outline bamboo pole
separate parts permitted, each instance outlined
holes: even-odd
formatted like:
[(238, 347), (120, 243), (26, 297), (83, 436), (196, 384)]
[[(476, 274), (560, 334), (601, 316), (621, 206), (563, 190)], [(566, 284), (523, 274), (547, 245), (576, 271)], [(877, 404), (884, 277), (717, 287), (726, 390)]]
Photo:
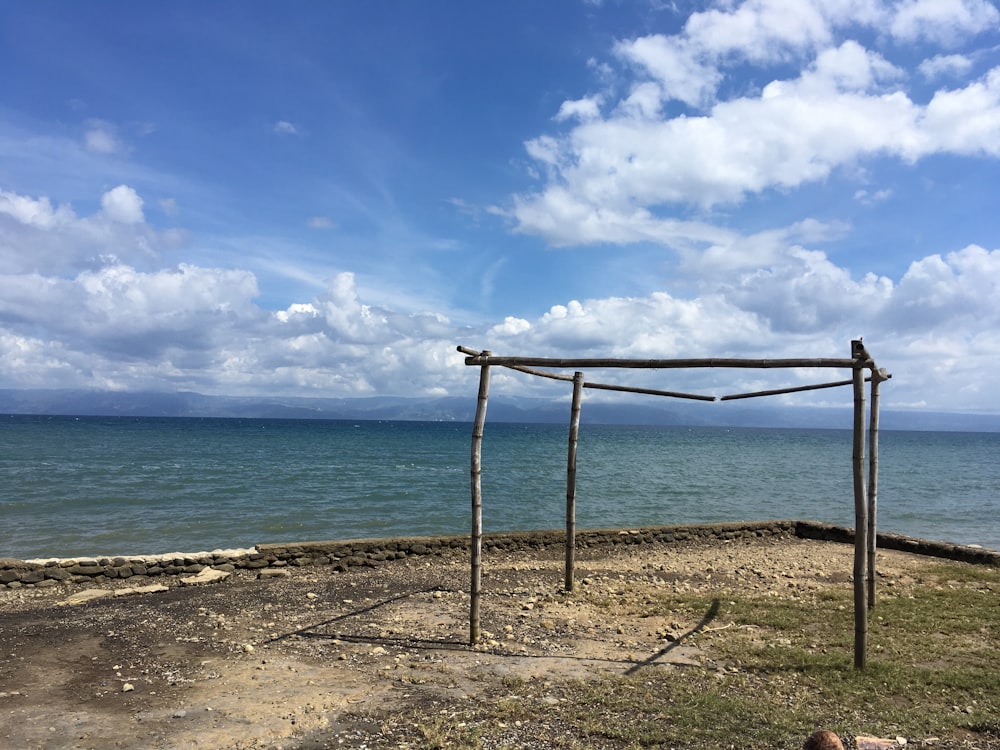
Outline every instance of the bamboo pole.
[(573, 380), (574, 386), (571, 409), (568, 445), (567, 474), (566, 509), (565, 572), (564, 590), (568, 592), (574, 591), (575, 548), (576, 483), (577, 461), (577, 450), (580, 420), (582, 389), (584, 385), (584, 376), (582, 372), (576, 371)]
[[(711, 396), (637, 387), (598, 383), (594, 382), (585, 382), (582, 387), (586, 388), (633, 393), (705, 401), (713, 401), (717, 400), (715, 396)], [(574, 376), (564, 375), (522, 366), (506, 365), (508, 369), (536, 376), (567, 382), (573, 382)]]
[(868, 522), (867, 558), (868, 608), (874, 609), (876, 602), (876, 580), (877, 513), (878, 457), (879, 405), (880, 382), (888, 378), (885, 369), (872, 372), (870, 389), (871, 395), (869, 433), (869, 467), (867, 500)]
[(508, 367), (600, 368), (661, 369), (699, 368), (748, 368), (752, 369), (799, 368), (851, 368), (856, 364), (854, 359), (825, 358), (783, 359), (696, 358), (680, 359), (663, 359), (571, 358), (509, 357), (493, 357), (483, 352), (476, 356), (466, 357), (465, 364), (471, 366), (479, 366), (485, 364)]
[(866, 668), (868, 616), (866, 588), (867, 581), (866, 572), (868, 527), (864, 469), (865, 439), (865, 422), (864, 418), (865, 400), (863, 367), (869, 359), (860, 340), (852, 341), (852, 352), (855, 356), (853, 375), (854, 410), (852, 459), (855, 508), (855, 550), (853, 570), (855, 634), (854, 647), (854, 667), (860, 670)]
[[(482, 445), (490, 382), (490, 366), (486, 364), (481, 366), (478, 398), (472, 437), (471, 458), (471, 491), (472, 513), (471, 548), (470, 620), (470, 644), (475, 645), (480, 639), (480, 611), (482, 560), (482, 490), (481, 485), (482, 463)], [(482, 353), (488, 357), (489, 351)]]
[[(819, 384), (789, 387), (738, 394), (726, 395), (719, 398), (720, 401), (736, 400), (757, 397), (776, 395), (824, 389), (851, 385), (854, 381), (851, 379)], [(871, 378), (866, 378), (866, 381)]]

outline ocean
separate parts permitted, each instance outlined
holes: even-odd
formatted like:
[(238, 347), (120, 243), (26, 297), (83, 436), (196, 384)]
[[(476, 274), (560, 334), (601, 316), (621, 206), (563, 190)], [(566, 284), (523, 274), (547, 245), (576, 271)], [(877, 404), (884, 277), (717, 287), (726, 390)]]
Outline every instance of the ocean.
[[(30, 416), (0, 416), (0, 557), (20, 558), (131, 555), (241, 547), (270, 542), (469, 533), (470, 525), (470, 473), (471, 423), (435, 422)], [(852, 437), (848, 430), (590, 425), (583, 420), (578, 449), (576, 528), (615, 528), (709, 522), (801, 518), (853, 526)], [(943, 541), (1000, 548), (1000, 433), (882, 431), (879, 439), (878, 530)], [(483, 524), (485, 532), (563, 528), (565, 524), (567, 425), (492, 423), (487, 420), (483, 446)]]

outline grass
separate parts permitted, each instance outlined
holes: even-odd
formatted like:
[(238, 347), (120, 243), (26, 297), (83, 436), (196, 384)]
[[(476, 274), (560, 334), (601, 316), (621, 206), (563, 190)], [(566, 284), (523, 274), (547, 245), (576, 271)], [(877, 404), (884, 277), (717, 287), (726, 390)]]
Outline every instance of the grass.
[(879, 589), (879, 603), (870, 616), (868, 665), (862, 672), (853, 668), (853, 606), (848, 586), (793, 598), (745, 594), (733, 589), (712, 597), (664, 593), (633, 605), (639, 615), (681, 614), (704, 625), (683, 638), (686, 645), (696, 645), (705, 653), (704, 667), (677, 669), (646, 665), (626, 675), (562, 682), (508, 679), (496, 694), (476, 696), (427, 714), (400, 716), (394, 725), (415, 727), (419, 734), (408, 738), (409, 747), (443, 748), (542, 747), (569, 748), (798, 748), (808, 733), (820, 725), (850, 739), (855, 733), (907, 738), (910, 747), (995, 749), (1000, 741), (1000, 569), (953, 564), (931, 564), (913, 586)]

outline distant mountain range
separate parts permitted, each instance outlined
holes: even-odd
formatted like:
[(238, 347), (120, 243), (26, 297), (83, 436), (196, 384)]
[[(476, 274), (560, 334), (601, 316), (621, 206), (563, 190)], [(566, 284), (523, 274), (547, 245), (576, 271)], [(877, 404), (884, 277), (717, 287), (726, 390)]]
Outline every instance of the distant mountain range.
[[(476, 404), (475, 396), (428, 398), (384, 397), (358, 398), (304, 398), (210, 396), (191, 392), (119, 392), (76, 390), (28, 390), (0, 389), (0, 414), (26, 414), (92, 416), (264, 418), (429, 421), (473, 421)], [(638, 403), (584, 403), (582, 421), (597, 424), (851, 428), (852, 409), (774, 406), (760, 400), (752, 405), (732, 403), (693, 403), (653, 399)], [(881, 414), (882, 429), (1000, 432), (1000, 414), (938, 413), (884, 409)], [(488, 403), (488, 420), (501, 422), (544, 423), (569, 422), (568, 403), (536, 398), (493, 396)]]

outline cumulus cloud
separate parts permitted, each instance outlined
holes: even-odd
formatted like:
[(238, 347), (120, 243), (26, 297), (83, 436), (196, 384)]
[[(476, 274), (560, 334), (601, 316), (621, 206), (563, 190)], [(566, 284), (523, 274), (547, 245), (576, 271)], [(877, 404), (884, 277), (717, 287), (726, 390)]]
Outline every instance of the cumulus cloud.
[(906, 0), (899, 4), (890, 25), (891, 34), (901, 40), (908, 42), (924, 40), (952, 46), (960, 39), (986, 30), (997, 25), (1000, 20), (1000, 12), (987, 0)]
[(51, 229), (57, 225), (70, 222), (75, 219), (75, 215), (70, 207), (64, 205), (54, 209), (48, 197), (34, 198), (0, 190), (0, 213), (23, 225), (34, 227), (45, 230)]
[(600, 112), (600, 97), (588, 97), (582, 99), (571, 101), (564, 101), (555, 117), (556, 121), (561, 121), (574, 118), (585, 120), (596, 118)]
[(921, 62), (918, 67), (919, 72), (927, 79), (931, 81), (950, 76), (959, 76), (966, 73), (972, 68), (973, 62), (968, 56), (953, 54), (951, 55), (937, 55)]
[(120, 185), (103, 194), (101, 202), (105, 215), (113, 221), (125, 224), (138, 224), (144, 222), (143, 209), (143, 201), (134, 189), (125, 185)]
[[(322, 396), (466, 394), (475, 384), (454, 348), (458, 344), (490, 349), (499, 354), (642, 357), (741, 356), (839, 356), (852, 338), (862, 333), (883, 366), (901, 373), (921, 371), (920, 383), (902, 377), (892, 382), (895, 403), (920, 400), (926, 381), (943, 393), (938, 408), (968, 408), (1000, 387), (996, 367), (968, 371), (968, 358), (1000, 357), (1000, 312), (994, 302), (1000, 283), (1000, 252), (975, 245), (918, 259), (898, 278), (872, 274), (855, 275), (809, 245), (837, 235), (843, 227), (805, 220), (789, 227), (745, 236), (731, 230), (724, 239), (728, 253), (745, 256), (745, 264), (714, 265), (711, 249), (695, 252), (684, 262), (700, 264), (701, 285), (695, 293), (664, 289), (646, 294), (561, 301), (535, 317), (510, 315), (472, 327), (454, 323), (442, 314), (371, 303), (352, 272), (337, 273), (320, 294), (271, 312), (261, 307), (257, 278), (250, 271), (185, 264), (144, 271), (116, 260), (61, 276), (45, 268), (0, 271), (0, 377), (8, 387), (91, 387), (166, 390), (181, 388), (226, 394), (279, 393)], [(629, 382), (674, 390), (721, 393), (756, 388), (763, 380), (720, 373), (662, 374), (628, 376)], [(88, 220), (39, 199), (2, 195), (0, 215), (56, 227), (58, 214), (72, 227)], [(496, 393), (550, 393), (552, 384), (505, 372), (495, 380)], [(960, 374), (971, 386), (960, 392), (944, 385)], [(785, 374), (791, 383), (815, 381), (814, 373)]]
[(142, 199), (134, 189), (125, 184), (103, 193), (100, 211), (89, 216), (78, 216), (68, 203), (55, 206), (47, 196), (34, 197), (0, 190), (0, 273), (43, 272), (47, 274), (75, 273), (82, 269), (100, 267), (112, 260), (135, 264), (147, 264), (155, 261), (160, 247), (175, 245), (181, 238), (176, 231), (157, 232), (145, 222)]
[[(868, 159), (890, 157), (910, 164), (936, 154), (1000, 156), (1000, 67), (955, 87), (937, 89), (929, 99), (910, 90), (910, 77), (882, 53), (844, 36), (846, 30), (890, 24), (896, 35), (942, 43), (945, 36), (967, 37), (994, 23), (995, 9), (979, 0), (948, 0), (952, 18), (935, 35), (928, 29), (936, 15), (935, 4), (914, 1), (886, 5), (862, 1), (784, 3), (771, 0), (748, 1), (691, 15), (681, 34), (647, 36), (618, 42), (611, 52), (635, 72), (634, 83), (615, 102), (607, 91), (598, 108), (593, 97), (563, 102), (555, 119), (565, 129), (528, 139), (524, 146), (542, 183), (535, 192), (515, 195), (511, 211), (520, 232), (540, 235), (554, 245), (647, 240), (653, 227), (664, 244), (672, 244), (671, 219), (695, 208), (704, 215), (770, 191), (791, 190), (827, 179), (839, 170), (850, 171)], [(927, 59), (922, 69), (927, 77), (972, 70), (967, 57), (944, 55)], [(763, 85), (719, 93), (730, 72), (761, 76)], [(787, 75), (790, 65), (798, 66), (799, 74)]]

